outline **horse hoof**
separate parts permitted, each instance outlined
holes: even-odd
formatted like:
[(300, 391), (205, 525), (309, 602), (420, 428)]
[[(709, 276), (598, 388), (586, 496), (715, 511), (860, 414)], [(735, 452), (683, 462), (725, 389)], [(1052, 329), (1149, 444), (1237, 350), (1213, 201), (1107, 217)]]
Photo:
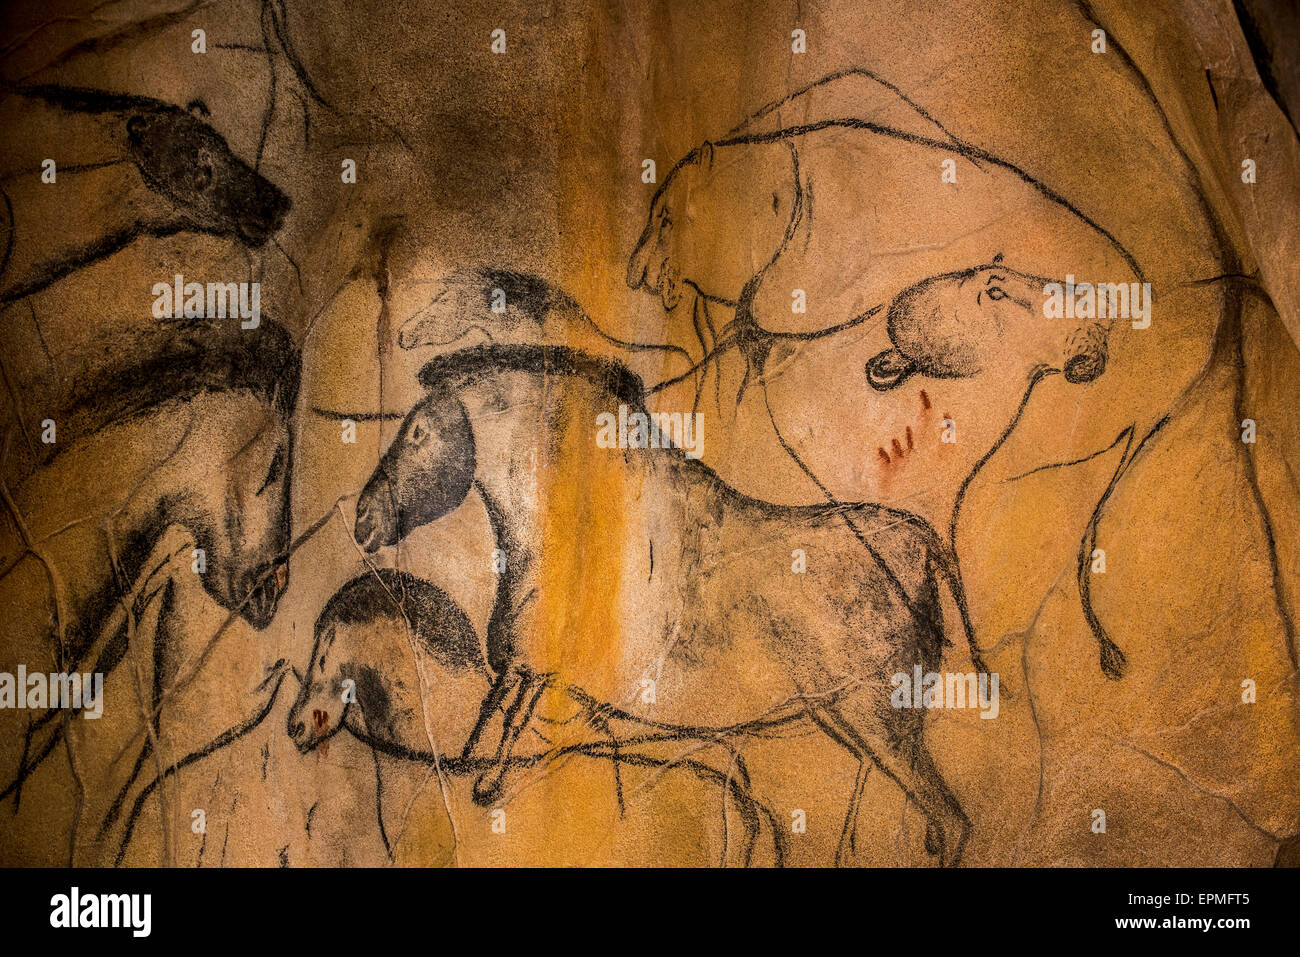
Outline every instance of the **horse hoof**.
[(475, 803), (481, 806), (488, 806), (496, 802), (502, 792), (502, 783), (501, 776), (486, 772), (475, 781), (472, 791), (472, 796)]
[(932, 855), (939, 855), (942, 850), (942, 843), (939, 836), (937, 828), (932, 824), (927, 824), (925, 835), (925, 848), (928, 853)]

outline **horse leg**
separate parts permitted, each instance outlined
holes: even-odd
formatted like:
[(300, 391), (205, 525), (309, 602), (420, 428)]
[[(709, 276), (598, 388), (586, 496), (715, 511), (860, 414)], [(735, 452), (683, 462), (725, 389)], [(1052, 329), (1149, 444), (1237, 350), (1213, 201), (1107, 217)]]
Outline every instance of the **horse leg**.
[(528, 724), (537, 705), (549, 682), (549, 676), (521, 670), (518, 690), (505, 716), (502, 734), (492, 766), (483, 772), (476, 781), (473, 788), (473, 800), (481, 806), (488, 806), (499, 798), (504, 778), (514, 745), (522, 731)]
[(589, 696), (574, 689), (570, 693), (570, 697), (576, 699), (582, 707), (592, 728), (605, 737), (610, 743), (616, 793), (620, 819), (624, 816), (626, 811), (624, 791), (621, 770), (621, 754), (619, 740), (611, 728), (609, 706), (600, 704)]
[(870, 760), (900, 786), (906, 796), (918, 804), (928, 818), (927, 845), (936, 849), (942, 867), (954, 866), (959, 862), (971, 828), (969, 820), (934, 764), (923, 739), (923, 715), (907, 711), (898, 715), (899, 726), (887, 730), (879, 717), (866, 706), (866, 702), (846, 701), (839, 708), (839, 730), (853, 745), (854, 749)]
[(502, 670), (490, 689), (481, 706), (478, 718), (461, 752), (462, 760), (468, 759), (472, 754), (493, 714), (498, 710), (510, 690), (515, 684), (519, 677), (513, 668), (507, 667)]
[(808, 714), (817, 725), (833, 740), (855, 756), (858, 761), (858, 770), (853, 791), (851, 795), (835, 858), (835, 866), (840, 867), (847, 866), (849, 855), (855, 851), (857, 821), (862, 797), (871, 765), (870, 761), (840, 728), (845, 721), (832, 706), (822, 709), (809, 709)]

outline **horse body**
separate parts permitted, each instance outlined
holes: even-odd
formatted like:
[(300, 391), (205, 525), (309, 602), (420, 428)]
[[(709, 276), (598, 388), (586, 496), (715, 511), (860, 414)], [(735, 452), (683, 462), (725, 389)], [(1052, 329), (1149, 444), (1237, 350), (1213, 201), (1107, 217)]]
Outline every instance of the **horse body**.
[[(588, 428), (581, 429), (592, 454), (612, 460), (582, 469), (545, 449), (546, 435), (564, 427), (553, 420), (538, 430), (525, 402), (519, 402), (518, 431), (507, 441), (476, 442), (480, 466), (475, 481), (491, 512), (511, 516), (496, 622), (508, 621), (509, 636), (489, 634), (489, 649), (508, 643), (512, 657), (540, 673), (555, 673), (598, 700), (616, 705), (635, 717), (684, 727), (720, 729), (743, 724), (806, 695), (852, 684), (868, 694), (887, 693), (888, 676), (919, 662), (937, 663), (939, 633), (915, 627), (908, 605), (930, 598), (923, 594), (935, 543), (907, 514), (870, 505), (781, 507), (741, 497), (674, 450), (597, 451)], [(572, 476), (576, 495), (593, 494), (593, 507), (614, 512), (614, 538), (578, 544), (546, 511), (553, 476)], [(556, 609), (546, 592), (558, 590), (557, 576), (575, 567), (586, 586), (615, 602), (608, 615), (568, 589), (554, 596), (569, 607)], [(567, 409), (551, 411), (591, 423), (606, 400), (599, 391), (580, 384), (565, 391)], [(483, 422), (487, 409), (466, 395), (470, 422)], [(871, 539), (875, 554), (857, 545), (850, 522)], [(582, 626), (601, 621), (611, 628), (596, 641)], [(794, 549), (805, 553), (808, 571), (793, 571)], [(574, 392), (586, 392), (589, 416), (578, 413)], [(655, 681), (653, 702), (643, 695), (642, 679)], [(911, 591), (890, 581), (901, 573)], [(576, 564), (564, 551), (582, 549)], [(538, 468), (521, 469), (520, 461), (539, 462)], [(539, 503), (537, 508), (521, 508), (521, 499)]]
[[(574, 702), (587, 698), (684, 737), (704, 736), (766, 720), (810, 717), (862, 762), (876, 762), (927, 810), (947, 863), (957, 860), (969, 825), (924, 750), (920, 712), (882, 707), (893, 673), (938, 666), (943, 626), (933, 574), (942, 557), (933, 531), (912, 515), (869, 505), (784, 507), (744, 498), (678, 449), (597, 449), (596, 415), (640, 404), (639, 383), (619, 367), (561, 348), (480, 348), (433, 361), (422, 374), (431, 395), (411, 412), (358, 502), (357, 539), (372, 551), (441, 516), (461, 501), (446, 490), (474, 485), (485, 503), (505, 565), (487, 635), (488, 661), (498, 677), (465, 752), (472, 753), (488, 721), (504, 705), (507, 715), (494, 769), (481, 779), (475, 793), (484, 804), (496, 798), (512, 748), (536, 707), (554, 722), (573, 718)], [(808, 572), (792, 568), (793, 550), (804, 549)], [(860, 778), (846, 828), (849, 832), (864, 778)]]

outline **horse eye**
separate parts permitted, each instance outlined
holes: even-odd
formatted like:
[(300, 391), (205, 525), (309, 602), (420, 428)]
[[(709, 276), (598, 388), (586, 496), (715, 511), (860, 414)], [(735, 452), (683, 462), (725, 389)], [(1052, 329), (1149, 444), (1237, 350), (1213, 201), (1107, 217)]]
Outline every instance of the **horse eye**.
[(1006, 298), (1005, 292), (999, 286), (991, 286), (987, 291), (989, 298), (996, 301)]
[(207, 164), (203, 164), (196, 169), (194, 175), (194, 185), (197, 190), (206, 190), (211, 183), (212, 179), (212, 167)]
[(426, 434), (426, 430), (418, 423), (413, 426), (410, 437), (412, 442), (417, 443), (421, 443), (424, 441)]
[(319, 668), (323, 670), (325, 666), (325, 657), (322, 655), (319, 660)]

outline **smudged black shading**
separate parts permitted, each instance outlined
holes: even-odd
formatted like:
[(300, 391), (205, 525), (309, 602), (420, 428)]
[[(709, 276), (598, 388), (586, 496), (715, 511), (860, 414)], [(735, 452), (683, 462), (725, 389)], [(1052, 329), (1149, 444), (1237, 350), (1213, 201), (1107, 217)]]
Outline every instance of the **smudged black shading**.
[[(318, 616), (315, 629), (318, 636), (332, 625), (364, 625), (397, 617), (410, 624), (412, 632), (427, 652), (444, 667), (455, 671), (482, 666), (482, 657), (476, 633), (460, 606), (440, 588), (407, 572), (386, 568), (380, 568), (356, 577), (341, 587), (328, 601)], [(358, 702), (362, 695), (362, 683), (358, 681)]]
[[(171, 204), (171, 212), (159, 219), (140, 219), (100, 236), (90, 237), (80, 246), (68, 249), (52, 260), (39, 264), (29, 276), (5, 278), (0, 270), (0, 304), (36, 293), (62, 278), (121, 249), (143, 236), (164, 237), (187, 231), (234, 238), (250, 248), (259, 248), (280, 228), (291, 205), (288, 196), (233, 153), (225, 139), (205, 121), (206, 107), (197, 102), (188, 110), (148, 97), (75, 87), (36, 85), (3, 87), (5, 94), (37, 99), (70, 112), (112, 117), (120, 126), (118, 133), (125, 153), (147, 187)], [(12, 223), (10, 229), (30, 228), (30, 224)]]
[[(165, 402), (190, 399), (202, 392), (221, 393), (247, 391), (263, 399), (271, 413), (287, 423), (296, 402), (300, 371), (299, 353), (284, 328), (265, 316), (256, 330), (240, 330), (236, 324), (198, 320), (163, 321), (147, 332), (120, 332), (103, 343), (103, 361), (95, 375), (66, 382), (56, 416), (63, 431), (63, 441), (43, 448), (46, 462), (71, 448), (76, 441), (114, 424), (134, 421)], [(109, 676), (123, 660), (129, 646), (126, 621), (96, 649), (102, 625), (125, 599), (131, 584), (139, 580), (153, 545), (174, 520), (167, 501), (161, 501), (143, 524), (130, 530), (117, 552), (117, 569), (75, 615), (76, 623), (67, 629), (66, 648), (59, 648), (61, 671), (80, 671), (89, 654), (96, 656), (93, 671)], [(286, 557), (290, 531), (288, 449), (281, 497), (270, 503), (279, 517), (275, 553), (265, 555), (252, 577), (256, 584), (245, 599), (241, 614), (256, 628), (265, 628), (275, 610), (278, 592), (273, 570)], [(0, 801), (13, 794), (15, 814), (19, 806), (23, 781), (50, 755), (76, 711), (49, 709), (29, 723), (17, 773), (0, 793)], [(168, 625), (174, 598), (169, 579), (162, 605), (162, 618), (155, 632), (155, 696), (170, 673), (176, 650)], [(139, 595), (131, 610), (137, 621), (154, 593)], [(192, 530), (200, 542), (225, 530), (206, 527)], [(138, 758), (130, 780), (134, 781), (148, 752), (147, 745)], [(203, 586), (218, 603), (223, 602), (206, 577)]]
[(263, 313), (257, 329), (244, 330), (232, 319), (165, 319), (152, 321), (147, 328), (117, 331), (97, 342), (98, 358), (90, 375), (64, 377), (54, 383), (54, 394), (43, 411), (58, 422), (60, 441), (43, 449), (42, 465), (68, 449), (76, 440), (99, 432), (108, 425), (133, 421), (164, 402), (189, 399), (202, 392), (246, 391), (265, 399), (272, 410), (287, 420), (297, 401), (301, 364), (299, 352), (286, 328)]
[[(781, 506), (745, 497), (721, 481), (711, 469), (674, 448), (643, 450), (646, 474), (670, 484), (687, 500), (698, 503), (720, 523), (732, 509), (758, 524), (796, 522), (811, 529), (844, 522), (861, 540), (890, 528), (915, 552), (917, 567), (907, 569), (912, 588), (872, 549), (874, 579), (862, 581), (863, 591), (884, 607), (870, 624), (846, 608), (845, 635), (866, 626), (894, 645), (889, 660), (858, 660), (865, 645), (854, 638), (844, 650), (854, 661), (851, 673), (864, 685), (859, 702), (849, 692), (833, 701), (789, 707), (801, 718), (810, 707), (839, 730), (838, 738), (862, 764), (875, 763), (925, 810), (935, 830), (931, 842), (946, 864), (958, 861), (970, 823), (929, 758), (921, 735), (923, 718), (917, 710), (893, 708), (877, 698), (899, 661), (921, 662), (928, 671), (938, 666), (944, 639), (937, 580), (944, 548), (926, 523), (907, 512), (870, 505)], [(392, 513), (419, 511), (424, 464), (404, 461), (424, 450), (404, 444), (412, 424), (440, 407), (453, 406), (458, 416), (440, 413), (444, 421), (469, 415), (457, 397), (461, 389), (489, 378), (522, 372), (545, 382), (549, 395), (576, 383), (596, 387), (597, 405), (645, 411), (640, 380), (619, 363), (560, 346), (508, 345), (478, 347), (436, 357), (421, 370), (420, 377), (430, 396), (413, 409), (358, 502), (358, 529), (369, 524), (368, 549), (392, 544), (410, 531), (409, 523), (394, 523)], [(474, 797), (488, 804), (499, 794), (515, 743), (551, 679), (520, 657), (512, 632), (514, 616), (534, 595), (522, 593), (522, 580), (535, 559), (517, 531), (527, 526), (527, 517), (513, 515), (494, 490), (500, 476), (482, 474), (476, 461), (453, 451), (474, 446), (472, 418), (468, 442), (443, 441), (434, 460), (453, 470), (474, 469), (474, 485), (485, 504), (498, 544), (507, 554), (487, 637), (489, 663), (497, 675), (460, 759), (469, 761), (490, 717), (505, 707), (505, 725), (492, 762), (475, 783)], [(715, 738), (736, 730), (648, 722), (627, 714), (626, 718), (679, 738)], [(434, 487), (436, 508), (417, 512), (423, 521), (433, 521), (459, 504), (445, 496), (446, 481)], [(772, 616), (762, 631), (776, 645), (790, 643), (789, 623)], [(537, 440), (540, 448), (552, 441), (549, 430), (563, 426), (541, 418)], [(684, 555), (691, 555), (698, 529), (682, 529)], [(736, 596), (763, 619), (761, 596)], [(696, 613), (726, 617), (727, 609), (695, 609)], [(850, 822), (862, 793), (859, 786), (851, 801)], [(854, 521), (877, 528), (864, 533)], [(711, 628), (702, 618), (690, 627)], [(902, 612), (893, 620), (891, 602)], [(574, 696), (582, 689), (564, 686)]]
[(322, 739), (307, 740), (307, 709), (323, 682), (328, 685), (328, 676), (320, 674), (320, 659), (330, 656), (338, 627), (351, 626), (363, 628), (387, 622), (405, 628), (431, 658), (452, 672), (474, 671), (487, 675), (477, 634), (460, 606), (436, 585), (401, 570), (382, 568), (370, 570), (346, 583), (330, 598), (316, 619), (311, 657), (303, 673), (302, 687), (285, 723), (289, 735), (301, 750), (311, 750), (324, 738), (347, 726), (359, 737), (394, 737), (396, 717), (385, 677), (369, 661), (346, 658), (330, 668), (355, 682), (357, 710), (353, 713), (350, 702), (345, 705), (339, 721)]
[[(499, 328), (514, 332), (525, 322), (533, 328), (529, 331), (540, 339), (547, 320), (557, 319), (577, 327), (588, 329), (612, 346), (629, 351), (674, 353), (690, 361), (689, 353), (677, 346), (631, 342), (608, 334), (597, 325), (570, 294), (555, 284), (535, 274), (490, 266), (480, 266), (459, 272), (450, 277), (450, 284), (474, 287), (477, 300), (474, 311), (460, 319), (466, 330), (479, 329), (491, 340)], [(429, 340), (418, 315), (405, 324), (399, 334), (399, 345), (412, 350), (422, 345), (445, 344)], [(506, 294), (505, 312), (492, 312), (496, 290)]]
[(1300, 88), (1293, 73), (1286, 72), (1287, 63), (1278, 64), (1276, 55), (1290, 45), (1292, 65), (1296, 59), (1295, 48), (1300, 39), (1300, 13), (1294, 3), (1278, 3), (1267, 0), (1233, 0), (1233, 6), (1251, 54), (1264, 86), (1283, 113), (1294, 132), (1300, 137), (1300, 132), (1297, 128), (1295, 111), (1300, 104), (1295, 97)]

